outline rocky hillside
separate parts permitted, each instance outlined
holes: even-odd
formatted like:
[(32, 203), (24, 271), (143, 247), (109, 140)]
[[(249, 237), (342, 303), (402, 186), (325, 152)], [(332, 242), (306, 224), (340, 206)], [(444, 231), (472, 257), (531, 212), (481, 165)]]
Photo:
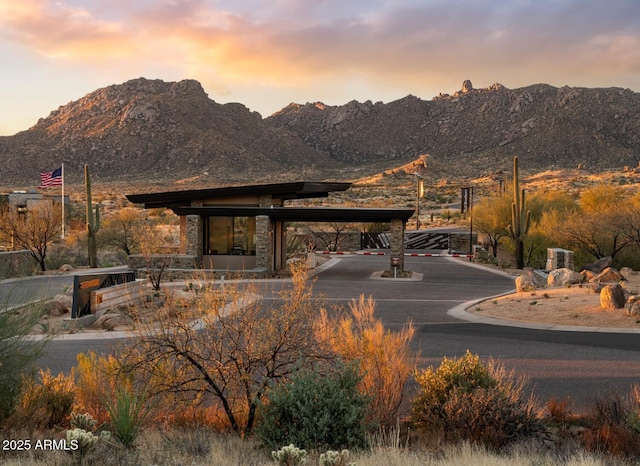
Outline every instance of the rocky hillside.
[(474, 89), (470, 81), (465, 81), (460, 91), (452, 95), (442, 94), (428, 102), (411, 95), (388, 104), (352, 101), (342, 106), (327, 106), (321, 103), (292, 104), (267, 119), (271, 125), (296, 132), (305, 143), (333, 159), (356, 165), (365, 164), (383, 160), (404, 162), (426, 153), (450, 168), (450, 172), (466, 177), (476, 177), (484, 173), (510, 168), (512, 156), (518, 154), (523, 170), (534, 171), (581, 166), (590, 171), (597, 171), (637, 166), (640, 159), (640, 94), (627, 89), (557, 88), (542, 84), (511, 90), (497, 83), (487, 89)]
[(285, 130), (265, 123), (260, 115), (239, 104), (220, 105), (208, 98), (200, 84), (192, 80), (168, 83), (158, 80), (136, 79), (123, 84), (106, 87), (59, 108), (28, 130), (12, 136), (0, 138), (0, 154), (2, 161), (2, 184), (6, 186), (38, 185), (40, 171), (52, 170), (64, 162), (67, 181), (81, 183), (84, 163), (89, 164), (93, 180), (159, 183), (187, 178), (208, 183), (267, 182), (274, 176), (295, 172), (300, 177), (314, 166), (328, 164), (326, 157), (307, 146), (295, 135)]
[(59, 108), (31, 128), (12, 136), (0, 137), (1, 187), (36, 187), (40, 171), (52, 170), (64, 162), (68, 183), (82, 183), (82, 166), (89, 163), (93, 180), (154, 185), (161, 189), (172, 189), (170, 183), (181, 182), (189, 186), (269, 182), (296, 179), (359, 179), (410, 163), (425, 166), (424, 154), (430, 154), (424, 171), (440, 178), (474, 178), (503, 170), (510, 171), (512, 155), (519, 155), (522, 173), (580, 167), (593, 172), (637, 166), (640, 159), (640, 94), (627, 89), (557, 88), (542, 84), (511, 90), (499, 84), (477, 90), (466, 80), (459, 92), (426, 101), (411, 95), (391, 103), (351, 102), (341, 106), (327, 106), (321, 103), (291, 104), (267, 119), (239, 104), (221, 105), (210, 99), (197, 81), (166, 82), (141, 78), (104, 88)]

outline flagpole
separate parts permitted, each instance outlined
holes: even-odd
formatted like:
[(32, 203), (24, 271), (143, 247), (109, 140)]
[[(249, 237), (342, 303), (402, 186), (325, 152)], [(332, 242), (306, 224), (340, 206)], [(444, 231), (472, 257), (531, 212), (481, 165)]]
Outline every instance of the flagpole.
[(61, 238), (64, 239), (65, 237), (65, 194), (64, 173), (64, 164), (63, 162), (61, 166), (62, 188), (62, 195), (61, 193), (62, 200), (61, 205), (62, 203), (62, 228), (61, 233), (62, 231)]

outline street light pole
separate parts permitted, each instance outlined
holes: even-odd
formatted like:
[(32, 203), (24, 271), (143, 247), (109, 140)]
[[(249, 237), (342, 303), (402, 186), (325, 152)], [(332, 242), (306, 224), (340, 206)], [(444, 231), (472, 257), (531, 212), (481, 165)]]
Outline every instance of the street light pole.
[(420, 221), (419, 217), (420, 213), (420, 199), (424, 194), (424, 180), (420, 178), (418, 179), (417, 188), (417, 199), (416, 220), (416, 230), (420, 230)]

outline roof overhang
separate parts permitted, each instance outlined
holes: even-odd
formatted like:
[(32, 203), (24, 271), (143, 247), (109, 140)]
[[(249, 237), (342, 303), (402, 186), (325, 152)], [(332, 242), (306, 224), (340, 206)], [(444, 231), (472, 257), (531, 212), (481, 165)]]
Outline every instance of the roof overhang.
[(414, 214), (414, 209), (392, 209), (356, 208), (308, 207), (214, 207), (205, 206), (203, 207), (179, 207), (172, 210), (178, 215), (194, 215), (215, 217), (224, 216), (246, 216), (250, 217), (264, 215), (276, 220), (289, 221), (314, 221), (321, 222), (328, 221), (351, 222), (387, 222), (398, 219), (406, 221)]
[(325, 197), (331, 192), (345, 191), (350, 188), (351, 183), (316, 182), (295, 182), (287, 183), (235, 186), (196, 190), (175, 191), (141, 194), (134, 194), (126, 195), (127, 199), (136, 204), (144, 204), (145, 208), (152, 208), (165, 207), (172, 208), (190, 205), (192, 201), (209, 200), (228, 198), (251, 195), (270, 195), (274, 199), (288, 200)]

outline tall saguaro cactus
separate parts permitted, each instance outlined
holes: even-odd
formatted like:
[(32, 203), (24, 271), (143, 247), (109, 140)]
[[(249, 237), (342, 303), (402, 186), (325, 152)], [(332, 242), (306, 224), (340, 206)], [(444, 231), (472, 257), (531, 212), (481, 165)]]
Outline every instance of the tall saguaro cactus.
[(97, 267), (97, 248), (96, 235), (100, 228), (100, 220), (99, 205), (95, 205), (95, 212), (94, 214), (91, 192), (91, 185), (88, 165), (84, 164), (85, 185), (86, 191), (86, 225), (88, 249), (89, 265), (92, 269)]
[(514, 155), (513, 162), (513, 193), (512, 214), (511, 225), (508, 226), (510, 236), (514, 242), (516, 259), (516, 267), (521, 270), (524, 266), (524, 252), (523, 243), (528, 231), (530, 223), (530, 211), (526, 210), (525, 195), (525, 189), (520, 189), (519, 182), (518, 157)]

